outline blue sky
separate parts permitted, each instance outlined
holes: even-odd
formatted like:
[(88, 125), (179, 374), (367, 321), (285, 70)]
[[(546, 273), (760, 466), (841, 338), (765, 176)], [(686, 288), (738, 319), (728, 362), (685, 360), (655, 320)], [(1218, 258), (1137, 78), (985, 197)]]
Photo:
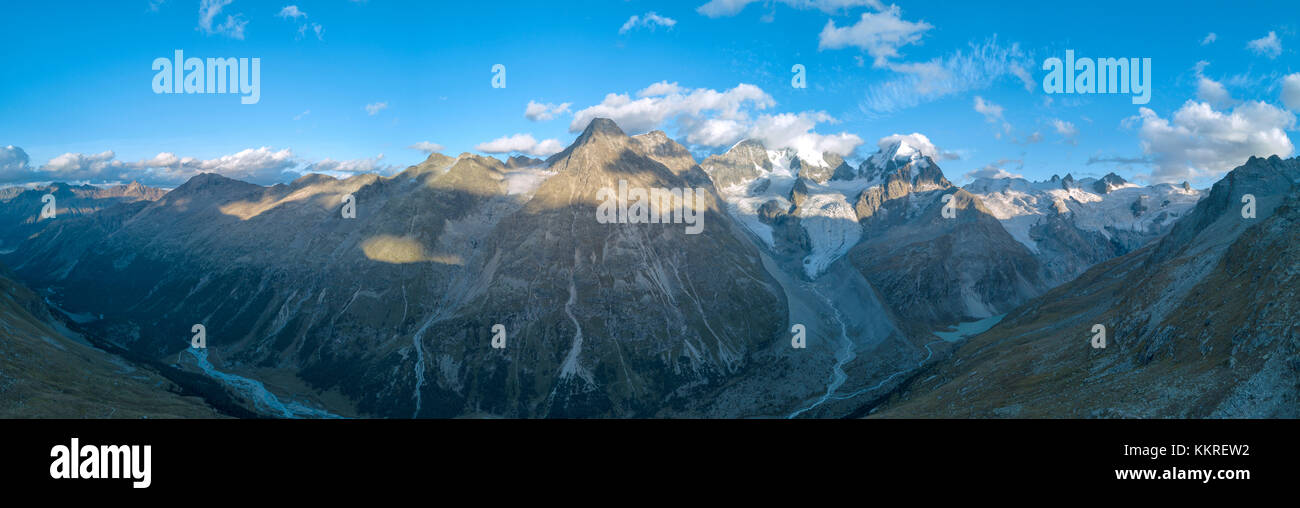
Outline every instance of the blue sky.
[[(422, 142), (440, 146), (443, 153), (545, 154), (569, 143), (591, 116), (611, 116), (632, 133), (658, 127), (703, 156), (749, 136), (798, 149), (850, 152), (851, 161), (871, 154), (885, 135), (920, 133), (928, 138), (947, 176), (959, 183), (977, 175), (1098, 176), (1113, 171), (1137, 181), (1183, 181), (1206, 186), (1250, 155), (1293, 155), (1300, 101), (1300, 11), (1285, 2), (1113, 2), (891, 2), (878, 0), (477, 2), (401, 2), (390, 0), (127, 0), (111, 2), (32, 2), (5, 6), (0, 22), (0, 119), (0, 184), (58, 180), (104, 183), (133, 179), (172, 187), (198, 171), (215, 171), (261, 183), (292, 180), (300, 171), (391, 172), (423, 160)], [(1042, 62), (1072, 49), (1080, 57), (1150, 57), (1153, 83), (1150, 103), (1137, 105), (1125, 94), (1044, 94)], [(177, 48), (190, 57), (260, 58), (260, 101), (246, 105), (230, 94), (154, 94), (152, 60), (171, 57)], [(792, 87), (793, 65), (804, 65), (807, 88)], [(494, 64), (505, 65), (505, 88), (492, 87)]]

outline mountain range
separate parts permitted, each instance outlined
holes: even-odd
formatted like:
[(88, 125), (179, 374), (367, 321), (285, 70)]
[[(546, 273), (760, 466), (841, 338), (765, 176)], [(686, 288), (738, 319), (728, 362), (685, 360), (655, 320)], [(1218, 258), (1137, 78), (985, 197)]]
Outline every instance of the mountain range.
[[(1297, 277), (1300, 273), (1300, 158), (1285, 160), (1275, 157), (1250, 159), (1227, 175), (1159, 240), (1089, 269), (1079, 277), (1016, 309), (994, 328), (970, 340), (958, 353), (921, 371), (883, 405), (871, 408), (876, 416), (979, 417), (1085, 417), (1164, 418), (1211, 417), (1300, 418), (1297, 389), (1300, 373)], [(1094, 348), (1090, 342), (1099, 324), (1109, 333), (1105, 348)], [(1255, 199), (1254, 218), (1243, 210), (1247, 194)]]
[[(53, 184), (46, 189), (4, 190), (0, 258), (18, 279), (61, 309), (35, 321), (68, 325), (90, 345), (137, 362), (234, 416), (535, 417), (1159, 416), (1286, 415), (1295, 408), (1295, 260), (1297, 159), (1253, 158), (1207, 191), (1171, 184), (1140, 186), (1120, 178), (984, 179), (957, 188), (913, 136), (894, 136), (854, 168), (839, 154), (773, 149), (751, 139), (701, 161), (661, 131), (630, 136), (609, 119), (594, 119), (569, 147), (545, 160), (435, 154), (391, 177), (368, 174), (339, 179), (314, 173), (270, 188), (204, 173), (169, 191), (134, 185), (103, 189)], [(680, 223), (604, 223), (597, 219), (602, 190), (619, 189), (693, 189), (700, 197), (701, 234), (692, 234)], [(1092, 324), (1105, 324), (1111, 344), (1093, 351), (1086, 341)], [(58, 196), (59, 216), (40, 220), (40, 195)], [(1254, 220), (1235, 215), (1244, 193), (1259, 199)], [(206, 329), (206, 351), (190, 348), (195, 324)], [(801, 332), (807, 347), (791, 347)]]

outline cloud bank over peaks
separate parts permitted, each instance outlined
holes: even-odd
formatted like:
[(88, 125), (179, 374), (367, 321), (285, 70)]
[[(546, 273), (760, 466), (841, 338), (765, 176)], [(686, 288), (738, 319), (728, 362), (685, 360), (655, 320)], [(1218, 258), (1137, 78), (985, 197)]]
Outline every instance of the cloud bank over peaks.
[(1226, 111), (1215, 109), (1209, 102), (1188, 100), (1169, 118), (1162, 118), (1154, 110), (1144, 107), (1139, 109), (1139, 115), (1129, 118), (1125, 124), (1137, 126), (1142, 153), (1150, 157), (1154, 168), (1150, 178), (1153, 183), (1212, 180), (1239, 165), (1252, 156), (1267, 157), (1273, 155), (1289, 158), (1295, 147), (1285, 132), (1296, 128), (1296, 114), (1260, 101), (1244, 102)]
[[(918, 152), (923, 156), (929, 157), (935, 161), (960, 159), (956, 153), (942, 150), (933, 143), (928, 137), (921, 133), (901, 134), (896, 133), (879, 139), (877, 145), (880, 153), (885, 154), (896, 151), (895, 155), (902, 153)], [(897, 146), (898, 150), (893, 149)]]
[(820, 112), (785, 113), (759, 116), (746, 137), (759, 140), (769, 149), (794, 149), (803, 159), (815, 162), (822, 160), (822, 154), (827, 151), (844, 157), (854, 153), (863, 141), (858, 135), (842, 132), (837, 134), (825, 135), (813, 132), (818, 123), (835, 123), (834, 119), (826, 113)]
[(567, 102), (559, 104), (545, 103), (540, 103), (530, 100), (525, 109), (525, 116), (528, 120), (535, 121), (548, 121), (568, 112), (572, 104)]
[(521, 153), (536, 157), (545, 157), (562, 151), (565, 147), (556, 139), (549, 139), (538, 141), (530, 134), (520, 134), (502, 137), (488, 142), (477, 144), (474, 149), (489, 154)]
[(335, 160), (327, 158), (312, 163), (295, 156), (292, 150), (266, 147), (251, 148), (209, 159), (179, 156), (172, 152), (161, 152), (150, 158), (134, 161), (120, 160), (112, 149), (97, 153), (66, 153), (53, 157), (43, 165), (33, 166), (23, 148), (10, 145), (0, 148), (0, 185), (58, 181), (97, 184), (108, 184), (138, 181), (147, 185), (165, 187), (176, 186), (201, 173), (215, 173), (231, 178), (264, 185), (286, 182), (306, 173), (316, 172), (342, 177), (363, 173), (391, 174), (398, 167), (382, 163), (385, 155), (351, 160)]
[(677, 137), (691, 148), (710, 150), (728, 147), (744, 139), (750, 138), (760, 140), (770, 149), (792, 148), (814, 160), (820, 160), (822, 151), (848, 156), (863, 142), (857, 135), (844, 133), (825, 135), (814, 131), (819, 124), (837, 123), (833, 117), (822, 111), (809, 111), (794, 113), (766, 113), (777, 104), (770, 95), (757, 86), (743, 83), (723, 91), (705, 88), (687, 89), (674, 82), (665, 81), (652, 84), (634, 94), (609, 93), (601, 103), (576, 111), (569, 127), (570, 132), (581, 132), (593, 118), (610, 118), (631, 135), (657, 129), (675, 130)]

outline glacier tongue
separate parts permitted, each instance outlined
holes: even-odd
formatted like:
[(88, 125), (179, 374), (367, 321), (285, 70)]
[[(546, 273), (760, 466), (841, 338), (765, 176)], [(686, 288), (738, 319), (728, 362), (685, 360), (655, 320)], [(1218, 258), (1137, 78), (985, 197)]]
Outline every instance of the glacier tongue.
[[(810, 186), (810, 192), (798, 209), (798, 215), (811, 243), (811, 251), (803, 260), (804, 273), (811, 279), (816, 279), (833, 262), (844, 255), (861, 239), (862, 231), (861, 226), (857, 221), (856, 213), (847, 196), (832, 189), (823, 188), (813, 189), (820, 186)], [(815, 192), (818, 190), (825, 190), (828, 192)]]

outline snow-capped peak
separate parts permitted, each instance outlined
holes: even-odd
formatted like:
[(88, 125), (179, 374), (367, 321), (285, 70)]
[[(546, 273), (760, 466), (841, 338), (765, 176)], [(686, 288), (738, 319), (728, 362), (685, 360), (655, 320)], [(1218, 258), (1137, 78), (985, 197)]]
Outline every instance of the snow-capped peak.
[(896, 134), (882, 138), (878, 141), (879, 151), (864, 160), (859, 169), (860, 176), (875, 178), (909, 164), (913, 164), (918, 170), (933, 164), (933, 157), (937, 156), (938, 150), (925, 135), (918, 133), (908, 135)]

